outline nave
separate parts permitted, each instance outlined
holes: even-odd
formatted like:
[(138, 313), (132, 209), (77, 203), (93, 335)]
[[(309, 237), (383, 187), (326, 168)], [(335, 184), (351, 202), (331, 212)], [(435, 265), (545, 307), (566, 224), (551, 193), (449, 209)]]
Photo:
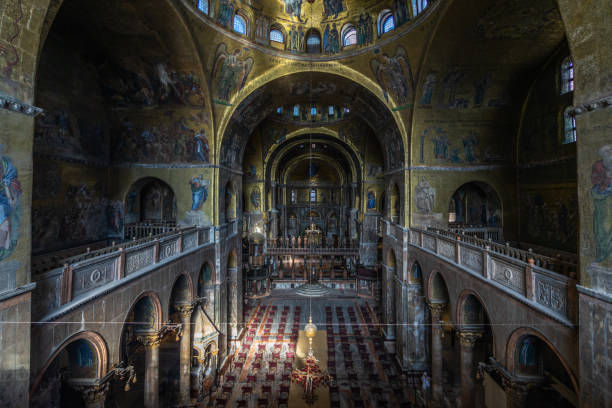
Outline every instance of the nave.
[(314, 406), (349, 407), (411, 407), (415, 401), (415, 389), (408, 384), (408, 377), (402, 374), (392, 355), (386, 351), (379, 324), (379, 309), (370, 302), (357, 298), (344, 297), (334, 292), (323, 298), (308, 299), (292, 296), (285, 291), (273, 291), (271, 297), (249, 303), (245, 308), (245, 319), (247, 329), (242, 346), (234, 351), (228, 372), (223, 376), (213, 406), (242, 407), (270, 407), (307, 406), (302, 399), (301, 385), (291, 383), (291, 372), (305, 356), (306, 351), (298, 340), (312, 309), (312, 320), (325, 341), (315, 342), (314, 355), (327, 369), (332, 378), (328, 391), (323, 388), (323, 393), (330, 393), (317, 402), (326, 404)]

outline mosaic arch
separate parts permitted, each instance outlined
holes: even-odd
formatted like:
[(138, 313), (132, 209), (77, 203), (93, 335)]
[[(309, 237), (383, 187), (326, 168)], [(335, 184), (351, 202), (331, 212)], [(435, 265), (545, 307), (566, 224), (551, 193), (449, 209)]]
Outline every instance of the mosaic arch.
[(219, 122), (218, 134), (222, 134), (218, 155), (220, 164), (229, 167), (240, 168), (247, 141), (258, 124), (267, 118), (273, 117), (282, 100), (284, 105), (303, 104), (315, 98), (322, 105), (337, 105), (339, 101), (351, 101), (349, 108), (353, 115), (359, 116), (371, 129), (376, 129), (375, 135), (383, 149), (386, 169), (396, 169), (404, 166), (405, 150), (402, 135), (406, 134), (404, 124), (397, 112), (391, 112), (379, 90), (372, 92), (369, 88), (377, 89), (370, 79), (355, 72), (353, 76), (342, 72), (323, 72), (307, 73), (303, 72), (290, 74), (284, 73), (280, 76), (271, 76), (264, 82), (255, 80), (251, 90), (232, 111), (228, 110), (224, 117)]

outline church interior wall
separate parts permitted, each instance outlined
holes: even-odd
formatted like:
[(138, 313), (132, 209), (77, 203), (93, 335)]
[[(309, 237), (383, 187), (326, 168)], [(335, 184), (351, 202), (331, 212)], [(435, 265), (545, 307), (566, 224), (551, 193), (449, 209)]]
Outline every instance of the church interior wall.
[[(401, 196), (400, 226), (448, 225), (450, 197), (465, 182), (482, 181), (496, 191), (501, 201), (504, 238), (579, 254), (580, 328), (542, 328), (542, 335), (563, 355), (574, 375), (579, 373), (583, 406), (602, 406), (611, 400), (606, 373), (612, 363), (608, 356), (591, 357), (608, 346), (600, 323), (609, 318), (610, 270), (612, 259), (609, 175), (612, 170), (609, 98), (612, 89), (609, 4), (604, 0), (587, 3), (569, 0), (521, 2), (467, 0), (437, 1), (423, 15), (402, 24), (403, 11), (386, 2), (342, 2), (337, 16), (329, 18), (339, 29), (367, 10), (374, 17), (383, 8), (392, 7), (399, 29), (372, 39), (373, 44), (337, 50), (315, 57), (291, 51), (289, 45), (273, 46), (261, 34), (264, 26), (278, 23), (288, 37), (296, 18), (278, 9), (279, 2), (235, 3), (247, 18), (247, 36), (231, 33), (228, 21), (219, 21), (219, 2), (211, 0), (211, 17), (198, 15), (191, 1), (135, 0), (132, 8), (94, 4), (79, 24), (113, 20), (117, 26), (94, 41), (87, 35), (72, 42), (53, 26), (56, 11), (66, 5), (75, 18), (77, 1), (15, 0), (0, 8), (0, 92), (19, 104), (3, 103), (0, 110), (0, 153), (17, 200), (10, 202), (12, 230), (0, 254), (0, 321), (31, 321), (45, 314), (48, 286), (36, 289), (30, 306), (31, 255), (120, 236), (128, 191), (135, 182), (152, 176), (168, 184), (176, 196), (176, 219), (181, 225), (215, 224), (216, 246), (168, 265), (66, 316), (64, 325), (0, 326), (0, 351), (12, 357), (3, 359), (0, 404), (27, 406), (28, 385), (38, 376), (47, 357), (72, 334), (86, 330), (107, 332), (110, 362), (117, 362), (120, 329), (94, 326), (96, 321), (123, 322), (131, 300), (152, 287), (158, 289), (165, 314), (174, 276), (189, 269), (193, 283), (204, 259), (214, 261), (219, 286), (215, 296), (226, 300), (233, 279), (236, 293), (242, 293), (240, 240), (242, 214), (270, 210), (270, 186), (266, 183), (264, 151), (303, 125), (272, 121), (270, 128), (258, 127), (261, 139), (255, 152), (242, 152), (258, 121), (277, 107), (276, 100), (262, 97), (264, 86), (281, 77), (300, 72), (332, 73), (361, 85), (389, 112), (394, 124), (381, 126), (387, 115), (370, 115), (380, 142), (380, 152), (375, 152), (374, 135), (349, 128), (364, 124), (356, 120), (321, 125), (328, 133), (359, 146), (362, 184), (355, 204), (360, 210), (390, 216), (391, 186), (397, 184)], [(494, 323), (511, 320), (535, 326), (547, 316), (524, 307), (515, 298), (501, 294), (459, 268), (443, 264), (452, 309), (467, 286), (481, 297), (491, 320), (496, 361), (504, 361), (511, 329)], [(424, 282), (440, 261), (404, 247), (406, 232), (396, 225), (383, 225), (383, 255), (393, 248), (396, 272), (406, 268), (408, 256), (415, 256), (422, 265)], [(574, 61), (577, 86), (572, 98), (554, 93), (558, 61), (570, 51)], [(574, 102), (579, 142), (569, 145), (559, 144), (561, 107)], [(233, 59), (244, 69), (239, 80), (224, 78), (223, 63)], [(227, 225), (227, 184), (232, 185), (236, 223)], [(434, 200), (423, 207), (416, 190), (424, 179)], [(117, 32), (128, 29), (144, 42), (125, 46)], [(227, 259), (233, 249), (237, 254), (237, 278), (229, 279)], [(217, 322), (228, 321), (228, 301), (219, 301)], [(317, 2), (315, 24), (325, 33), (324, 10)], [(519, 15), (534, 15), (518, 31), (511, 19)], [(384, 75), (390, 60), (397, 64), (395, 83)], [(30, 102), (47, 111), (35, 119), (26, 110)], [(390, 299), (400, 299), (395, 290), (382, 295), (386, 306)], [(220, 339), (221, 356), (227, 349), (227, 340)], [(242, 303), (237, 301), (237, 316), (242, 316)], [(135, 50), (149, 50), (149, 55), (138, 54)], [(399, 335), (400, 348), (407, 341)]]

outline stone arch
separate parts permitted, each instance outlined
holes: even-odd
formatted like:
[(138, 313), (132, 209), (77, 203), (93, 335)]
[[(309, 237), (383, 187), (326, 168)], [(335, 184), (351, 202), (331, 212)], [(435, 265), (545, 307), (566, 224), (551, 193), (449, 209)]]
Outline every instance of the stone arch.
[(192, 278), (189, 274), (185, 272), (178, 275), (174, 281), (170, 295), (168, 301), (169, 307), (171, 310), (174, 303), (186, 303), (184, 304), (191, 303), (194, 295)]
[(577, 377), (569, 365), (566, 358), (561, 353), (552, 343), (547, 337), (534, 328), (528, 327), (522, 327), (513, 331), (508, 339), (506, 347), (506, 368), (509, 373), (513, 375), (518, 375), (516, 371), (516, 359), (522, 340), (530, 336), (536, 338), (548, 347), (554, 354), (563, 367), (571, 382), (574, 392), (578, 393), (579, 387)]
[[(450, 298), (447, 284), (446, 280), (441, 271), (435, 269), (430, 272), (428, 279), (427, 288), (427, 297), (430, 302), (446, 303), (450, 304)], [(453, 316), (451, 312), (451, 319)]]
[(423, 270), (420, 264), (416, 258), (412, 258), (408, 263), (409, 267), (406, 271), (404, 278), (404, 281), (412, 285), (423, 285), (424, 281), (423, 276)]
[(67, 347), (80, 341), (86, 342), (94, 353), (96, 359), (95, 378), (100, 379), (107, 373), (109, 361), (108, 348), (104, 338), (96, 332), (92, 331), (83, 331), (72, 335), (63, 342), (51, 355), (43, 366), (40, 372), (34, 381), (29, 395), (33, 395), (39, 386), (41, 381), (49, 368), (54, 361), (62, 352), (67, 350)]
[(481, 225), (489, 227), (502, 227), (503, 219), (503, 204), (499, 194), (489, 183), (477, 180), (473, 180), (462, 184), (457, 188), (451, 196), (449, 202), (449, 225), (457, 224), (470, 225)]
[(490, 340), (485, 339), (486, 343), (491, 347), (487, 352), (494, 356), (496, 355), (495, 344), (496, 333), (494, 329), (494, 325), (490, 317), (487, 306), (481, 296), (477, 293), (469, 289), (464, 289), (460, 294), (457, 299), (455, 314), (456, 324), (460, 329), (474, 330), (481, 331), (485, 334), (490, 334)]
[(176, 216), (175, 212), (176, 206), (176, 195), (173, 189), (167, 182), (155, 177), (144, 177), (134, 182), (129, 188), (123, 198), (125, 217), (125, 223), (128, 224), (148, 221), (155, 222), (176, 222)]
[[(145, 291), (138, 296), (131, 304), (129, 309), (125, 316), (122, 331), (122, 338), (124, 333), (129, 322), (130, 314), (135, 311), (135, 308), (143, 299), (148, 298), (154, 311), (154, 322), (152, 323), (151, 330), (160, 330), (162, 325), (163, 317), (163, 311), (161, 302), (158, 295), (154, 292), (150, 291)], [(122, 361), (122, 347), (119, 347), (119, 357), (118, 361)], [(134, 316), (134, 317), (138, 318), (138, 316)]]
[[(240, 145), (246, 143), (236, 139), (242, 138), (241, 133), (246, 133), (246, 137), (250, 136), (250, 131), (259, 121), (255, 121), (251, 129), (237, 123), (244, 120), (241, 114), (255, 100), (263, 100), (262, 96), (273, 81), (285, 80), (289, 76), (311, 73), (332, 76), (344, 81), (348, 81), (361, 87), (365, 91), (368, 103), (379, 103), (385, 108), (379, 111), (389, 116), (383, 121), (391, 125), (383, 132), (379, 132), (382, 140), (389, 141), (388, 145), (389, 149), (385, 151), (386, 158), (393, 149), (399, 150), (396, 153), (401, 163), (387, 164), (390, 169), (395, 168), (406, 160), (407, 142), (402, 136), (409, 133), (400, 113), (392, 110), (393, 106), (384, 96), (381, 88), (373, 79), (354, 69), (346, 66), (336, 66), (332, 68), (324, 65), (318, 65), (309, 67), (295, 66), (289, 74), (285, 68), (278, 67), (270, 69), (265, 75), (254, 81), (254, 86), (238, 92), (231, 100), (232, 106), (219, 121), (217, 134), (220, 138), (216, 152), (222, 162), (227, 150), (236, 150), (236, 162), (241, 163), (243, 150)], [(270, 113), (274, 112), (277, 106), (271, 103), (268, 107), (258, 106), (258, 110), (261, 118)], [(371, 124), (374, 118), (370, 117), (366, 122)]]

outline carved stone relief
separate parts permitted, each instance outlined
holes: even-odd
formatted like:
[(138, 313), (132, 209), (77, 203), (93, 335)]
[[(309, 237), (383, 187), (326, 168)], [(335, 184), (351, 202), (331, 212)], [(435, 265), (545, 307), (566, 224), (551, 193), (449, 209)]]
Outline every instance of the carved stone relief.
[(438, 245), (438, 253), (443, 256), (449, 259), (454, 260), (455, 258), (455, 247), (454, 243), (450, 243), (446, 241), (442, 240), (439, 240)]
[(80, 269), (78, 268), (73, 271), (73, 296), (76, 297), (95, 288), (103, 285), (113, 280), (115, 275), (115, 259), (111, 259)]
[(492, 260), (492, 279), (508, 288), (517, 292), (523, 295), (525, 292), (525, 283), (523, 271), (518, 268), (507, 263), (494, 260)]
[(166, 242), (160, 244), (159, 260), (160, 258), (160, 260), (174, 256), (177, 252), (178, 248), (177, 247), (178, 240), (174, 240)]
[(153, 247), (148, 247), (136, 252), (131, 253), (127, 254), (126, 259), (126, 263), (125, 276), (129, 275), (149, 265), (153, 264), (154, 259)]
[(482, 272), (482, 254), (476, 251), (463, 247), (461, 249), (461, 263), (471, 269), (478, 272)]
[(430, 236), (424, 235), (423, 238), (423, 246), (424, 248), (435, 252), (436, 243), (435, 242), (435, 238)]
[(556, 285), (550, 281), (542, 279), (537, 279), (536, 282), (535, 294), (537, 303), (545, 306), (551, 309), (555, 312), (564, 315), (566, 314), (566, 307), (567, 301), (565, 292), (565, 288)]

